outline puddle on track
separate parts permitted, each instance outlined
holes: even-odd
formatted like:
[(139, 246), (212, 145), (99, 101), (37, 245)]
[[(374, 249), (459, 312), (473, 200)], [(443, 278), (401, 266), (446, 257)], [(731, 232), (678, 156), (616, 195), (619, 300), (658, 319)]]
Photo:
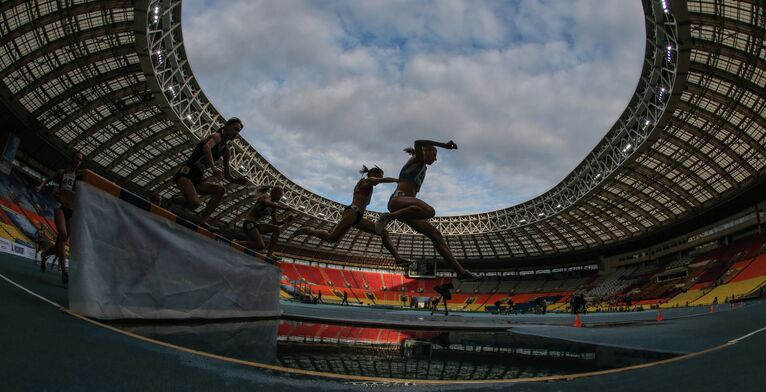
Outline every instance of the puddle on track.
[(296, 369), (325, 372), (347, 375), (402, 379), (435, 380), (472, 380), (509, 379), (550, 376), (606, 370), (653, 362), (677, 356), (677, 354), (617, 348), (502, 332), (435, 331), (362, 327), (281, 320), (192, 324), (111, 324), (117, 327), (139, 335), (191, 349), (247, 361)]

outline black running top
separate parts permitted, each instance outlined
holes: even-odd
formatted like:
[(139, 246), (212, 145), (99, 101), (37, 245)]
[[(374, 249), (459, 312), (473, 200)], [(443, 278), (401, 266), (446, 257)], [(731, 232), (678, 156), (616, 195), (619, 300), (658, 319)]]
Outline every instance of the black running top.
[[(204, 172), (209, 167), (209, 163), (208, 163), (204, 153), (204, 145), (212, 135), (211, 136), (199, 142), (195, 147), (186, 163), (187, 166), (196, 168)], [(214, 162), (221, 158), (226, 151), (228, 142), (222, 141), (213, 146), (211, 151)]]
[(257, 221), (265, 217), (271, 216), (274, 212), (274, 208), (265, 204), (261, 202), (261, 198), (267, 195), (259, 195), (256, 201), (249, 211), (249, 218), (254, 221)]
[(370, 185), (366, 187), (361, 187), (362, 180), (360, 180), (355, 187), (353, 191), (354, 195), (359, 195), (364, 197), (364, 206), (366, 207), (370, 203), (373, 192), (373, 187), (374, 186)]
[(399, 181), (405, 180), (414, 183), (419, 191), (425, 177), (427, 169), (427, 165), (423, 163), (416, 160), (412, 162), (403, 166), (400, 172), (399, 177)]

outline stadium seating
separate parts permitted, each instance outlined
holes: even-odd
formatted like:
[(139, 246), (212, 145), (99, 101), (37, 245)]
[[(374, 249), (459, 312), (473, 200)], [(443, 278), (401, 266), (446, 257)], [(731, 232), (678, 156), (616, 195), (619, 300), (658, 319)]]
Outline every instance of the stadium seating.
[(14, 169), (9, 176), (0, 172), (0, 237), (12, 242), (31, 248), (35, 248), (34, 239), (35, 233), (42, 223), (45, 227), (45, 231), (48, 242), (53, 242), (56, 234), (55, 224), (53, 218), (53, 209), (55, 202), (51, 192), (47, 190), (41, 193), (35, 192), (36, 181)]

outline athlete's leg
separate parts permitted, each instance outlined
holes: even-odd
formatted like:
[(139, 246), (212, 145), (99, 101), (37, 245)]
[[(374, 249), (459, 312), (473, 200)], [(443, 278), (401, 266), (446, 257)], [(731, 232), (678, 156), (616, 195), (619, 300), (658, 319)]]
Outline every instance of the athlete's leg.
[(271, 234), (270, 240), (266, 250), (267, 256), (272, 257), (274, 248), (278, 240), (279, 236), (281, 232), (281, 227), (271, 224), (258, 224), (258, 231), (264, 234)]
[(389, 213), (384, 213), (377, 219), (375, 227), (375, 232), (381, 235), (387, 224), (392, 220), (426, 220), (435, 216), (435, 211), (430, 205), (415, 197), (399, 196), (390, 199), (388, 205)]
[(347, 210), (333, 228), (330, 232), (305, 228), (300, 228), (291, 234), (290, 238), (300, 235), (307, 235), (319, 238), (325, 242), (334, 243), (341, 239), (348, 231), (352, 226), (355, 219), (355, 214), (352, 210)]
[(249, 239), (248, 241), (235, 241), (239, 244), (247, 248), (253, 249), (260, 252), (264, 250), (266, 246), (260, 233), (257, 227), (255, 227), (245, 233)]
[(397, 219), (402, 220), (406, 219), (411, 220), (424, 220), (429, 219), (435, 216), (435, 209), (423, 201), (415, 197), (400, 196), (390, 199), (388, 206), (390, 212), (388, 215), (389, 220)]
[(55, 247), (56, 247), (56, 255), (59, 260), (59, 266), (62, 271), (62, 281), (67, 280), (68, 276), (66, 276), (67, 273), (65, 265), (66, 250), (66, 246), (69, 236), (68, 225), (64, 213), (61, 208), (54, 209), (54, 218), (57, 229), (57, 235)]
[(56, 249), (55, 244), (56, 243), (52, 244), (49, 243), (45, 250), (41, 253), (41, 257), (44, 258), (50, 257), (50, 256), (55, 254), (56, 251), (54, 250)]
[(47, 258), (51, 256), (56, 254), (56, 252), (57, 248), (55, 242), (53, 245), (49, 245), (41, 254), (41, 272), (45, 272), (47, 260)]
[[(389, 236), (387, 231), (384, 230), (380, 235), (383, 245), (395, 259), (398, 266), (403, 267), (408, 266), (414, 262), (404, 258), (399, 254), (397, 250), (392, 243)], [(356, 227), (360, 230), (372, 234), (376, 234), (375, 228), (375, 224), (371, 221), (366, 219), (362, 219)]]
[(480, 277), (468, 271), (457, 261), (446, 242), (442, 234), (427, 220), (407, 220), (403, 222), (416, 231), (424, 235), (430, 239), (438, 253), (447, 261), (449, 262), (458, 273), (458, 280), (468, 279), (475, 280), (480, 279)]
[(211, 199), (207, 201), (205, 209), (199, 214), (199, 217), (203, 223), (207, 223), (212, 212), (216, 209), (223, 199), (225, 192), (225, 188), (221, 185), (203, 182), (197, 186), (197, 192), (201, 195), (212, 195)]
[(175, 182), (181, 193), (181, 195), (174, 196), (172, 199), (173, 203), (184, 206), (186, 208), (193, 211), (200, 206), (201, 202), (196, 189), (189, 177), (181, 176)]

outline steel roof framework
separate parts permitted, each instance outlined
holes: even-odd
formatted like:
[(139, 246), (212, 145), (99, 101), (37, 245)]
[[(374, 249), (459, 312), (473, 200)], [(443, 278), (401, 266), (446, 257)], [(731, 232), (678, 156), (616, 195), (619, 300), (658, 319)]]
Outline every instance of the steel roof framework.
[[(700, 0), (688, 1), (644, 0), (643, 4), (647, 38), (644, 65), (635, 94), (622, 115), (595, 149), (557, 186), (535, 199), (506, 209), (462, 216), (441, 216), (433, 219), (459, 259), (484, 260), (558, 254), (616, 243), (651, 231), (719, 203), (749, 185), (763, 180), (766, 152), (766, 50), (763, 45), (766, 8), (763, 1)], [(113, 174), (117, 181), (150, 191), (176, 192), (169, 179), (196, 142), (222, 125), (223, 118), (196, 82), (185, 52), (181, 24), (181, 1), (37, 1), (8, 1), (0, 4), (0, 79), (8, 94), (48, 130), (51, 140), (61, 146), (82, 151), (92, 163)], [(343, 205), (312, 193), (286, 178), (242, 138), (232, 146), (233, 166), (255, 184), (278, 184), (285, 188), (286, 202), (301, 213), (289, 232), (302, 225), (328, 229), (339, 218)], [(376, 257), (385, 253), (378, 238), (354, 231), (337, 244), (321, 244), (315, 239), (299, 238), (293, 245)], [(394, 242), (406, 256), (424, 258), (437, 257), (429, 241), (397, 222), (389, 226)], [(231, 187), (217, 217), (235, 226), (244, 214), (250, 194), (246, 188)]]

